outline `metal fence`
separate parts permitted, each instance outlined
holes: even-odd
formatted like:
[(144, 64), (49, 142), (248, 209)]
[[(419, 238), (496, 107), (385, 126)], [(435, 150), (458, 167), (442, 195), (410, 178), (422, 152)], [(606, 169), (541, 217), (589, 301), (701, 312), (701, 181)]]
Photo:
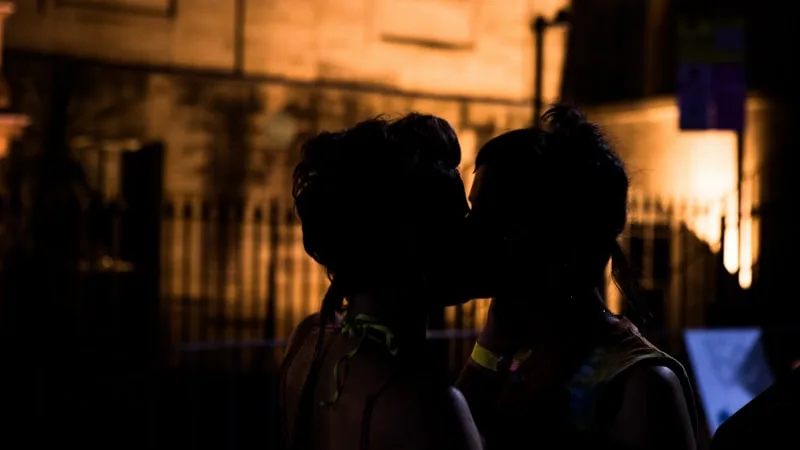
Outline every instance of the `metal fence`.
[[(222, 342), (287, 337), (292, 328), (305, 316), (317, 310), (328, 283), (323, 270), (304, 253), (300, 227), (290, 205), (272, 200), (248, 200), (215, 202), (195, 196), (182, 196), (166, 204), (162, 227), (162, 290), (164, 313), (171, 330), (169, 341), (172, 345), (199, 342)], [(700, 205), (635, 196), (631, 200), (629, 225), (623, 234), (622, 243), (636, 271), (641, 274), (642, 285), (652, 305), (654, 318), (671, 330), (703, 324), (704, 308), (716, 295), (723, 229), (721, 210), (718, 203)], [(488, 306), (485, 300), (446, 309), (444, 325), (446, 329), (476, 330), (480, 328)]]
[[(216, 202), (196, 196), (187, 195), (174, 198), (165, 205), (162, 227), (162, 313), (169, 330), (164, 347), (171, 349), (171, 363), (179, 366), (187, 362), (191, 349), (213, 353), (239, 345), (237, 367), (246, 368), (264, 362), (246, 349), (262, 346), (267, 342), (280, 343), (303, 317), (316, 311), (329, 282), (323, 271), (303, 250), (300, 226), (290, 204), (268, 199), (252, 199)], [(676, 352), (682, 348), (678, 331), (684, 328), (705, 325), (706, 310), (719, 300), (724, 283), (735, 284), (734, 276), (722, 270), (726, 201), (697, 203), (665, 200), (635, 193), (630, 201), (630, 221), (620, 240), (635, 270), (641, 275), (642, 291), (638, 305), (650, 332), (659, 343)], [(483, 325), (489, 301), (479, 300), (444, 310), (442, 327), (466, 338), (439, 342), (439, 350), (449, 373), (457, 373), (471, 349), (471, 337)], [(615, 310), (626, 310), (628, 305), (618, 303), (610, 279), (607, 300)], [(280, 352), (271, 354), (272, 359), (280, 360)], [(671, 339), (655, 338), (670, 335)]]
[[(123, 203), (106, 201), (75, 214), (71, 224), (50, 223), (59, 240), (72, 234), (79, 245), (65, 255), (74, 265), (38, 267), (44, 256), (21, 265), (6, 257), (3, 268), (3, 323), (15, 323), (18, 331), (8, 343), (26, 349), (20, 358), (41, 376), (19, 371), (19, 380), (40, 380), (29, 392), (40, 392), (39, 400), (22, 399), (7, 405), (25, 404), (46, 423), (61, 420), (64, 435), (86, 440), (80, 424), (93, 420), (101, 429), (94, 437), (101, 445), (137, 431), (137, 448), (277, 448), (276, 375), (286, 336), (304, 316), (316, 311), (328, 283), (323, 271), (304, 252), (299, 224), (289, 204), (272, 199), (229, 199), (188, 195), (166, 198), (157, 214), (159, 229), (157, 234), (136, 233), (141, 223)], [(701, 324), (704, 308), (716, 295), (720, 277), (721, 216), (719, 207), (659, 201), (641, 195), (631, 200), (630, 222), (622, 241), (642, 279), (659, 334), (673, 338), (655, 340), (671, 349), (680, 347), (678, 328)], [(446, 309), (443, 330), (432, 331), (430, 359), (454, 377), (466, 359), (489, 306), (485, 300)], [(156, 247), (158, 272), (144, 271), (128, 258), (134, 246)], [(0, 209), (0, 224), (7, 243), (26, 241), (10, 237), (23, 221), (7, 205)], [(141, 287), (155, 277), (156, 289), (151, 292)], [(131, 418), (117, 423), (109, 418), (115, 414)], [(71, 420), (54, 418), (56, 410)], [(127, 242), (140, 234), (151, 237)], [(68, 348), (66, 352), (42, 350)]]

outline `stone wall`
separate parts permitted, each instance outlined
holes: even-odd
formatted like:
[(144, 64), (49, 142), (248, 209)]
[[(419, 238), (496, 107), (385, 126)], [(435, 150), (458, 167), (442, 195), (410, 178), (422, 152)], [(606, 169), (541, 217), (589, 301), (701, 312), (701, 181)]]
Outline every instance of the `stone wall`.
[[(206, 186), (223, 186), (282, 184), (274, 168), (288, 164), (287, 148), (274, 148), (268, 129), (287, 114), (296, 120), (297, 140), (313, 130), (342, 127), (378, 114), (414, 111), (438, 114), (451, 121), (465, 141), (465, 161), (471, 161), (475, 145), (500, 130), (525, 124), (533, 77), (530, 20), (537, 14), (553, 17), (566, 0), (354, 0), (334, 2), (327, 0), (47, 0), (18, 2), (17, 13), (7, 26), (8, 47), (45, 66), (48, 57), (80, 59), (69, 70), (76, 72), (77, 87), (72, 95), (70, 135), (92, 141), (130, 139), (163, 141), (166, 145), (166, 187), (171, 192), (195, 192)], [(566, 29), (547, 31), (544, 82), (545, 99), (552, 101), (559, 94)], [(30, 88), (35, 74), (26, 74), (18, 61), (14, 83), (28, 84), (26, 101), (49, 102), (47, 81)]]
[[(720, 244), (724, 242), (724, 264), (732, 273), (739, 270), (740, 282), (748, 286), (752, 276), (751, 270), (759, 261), (762, 240), (760, 206), (769, 200), (770, 194), (765, 191), (764, 163), (766, 157), (775, 145), (771, 131), (775, 125), (775, 106), (761, 98), (750, 97), (747, 107), (747, 130), (744, 136), (744, 149), (741, 223), (738, 227), (737, 147), (736, 134), (731, 131), (703, 131), (683, 132), (678, 129), (678, 113), (675, 98), (658, 98), (601, 107), (587, 110), (589, 117), (602, 125), (606, 134), (625, 162), (631, 178), (633, 205), (638, 197), (638, 210), (631, 208), (631, 220), (641, 220), (642, 199), (660, 199), (662, 205), (672, 208), (683, 207), (679, 217), (697, 237), (708, 244), (712, 250), (720, 250)], [(721, 235), (721, 222), (724, 217), (726, 222), (725, 235)]]
[[(736, 137), (733, 131), (709, 131), (683, 132), (678, 127), (678, 112), (676, 98), (662, 97), (586, 109), (589, 118), (601, 124), (604, 130), (625, 161), (631, 174), (633, 188), (637, 190), (665, 198), (678, 198), (704, 200), (717, 200), (733, 193), (736, 188)], [(745, 138), (745, 154), (744, 171), (746, 179), (757, 176), (761, 169), (763, 152), (768, 148), (768, 139), (770, 105), (762, 99), (753, 97), (749, 100), (747, 116), (748, 129)]]
[[(409, 90), (514, 99), (519, 101), (531, 95), (533, 59), (529, 24), (535, 12), (551, 16), (568, 2), (564, 0), (342, 0), (47, 0), (18, 2), (18, 12), (8, 26), (8, 45), (12, 48), (152, 65), (202, 68), (256, 75), (266, 75), (299, 80), (331, 79), (365, 82)], [(558, 95), (565, 34), (563, 30), (550, 30), (547, 37), (546, 90), (550, 99)]]
[[(34, 124), (24, 144), (29, 155), (38, 152), (45, 143), (43, 127), (47, 127), (54, 78), (68, 75), (70, 95), (68, 134), (73, 142), (90, 142), (88, 146), (74, 146), (75, 155), (83, 159), (104, 142), (136, 141), (141, 142), (161, 141), (166, 147), (165, 166), (167, 192), (174, 194), (218, 194), (222, 195), (261, 194), (271, 195), (287, 188), (286, 170), (293, 164), (299, 142), (310, 133), (324, 129), (337, 129), (380, 114), (395, 115), (413, 111), (440, 115), (452, 123), (464, 140), (464, 163), (471, 164), (477, 144), (501, 130), (523, 126), (530, 117), (526, 105), (509, 102), (456, 97), (416, 95), (403, 92), (309, 83), (294, 83), (212, 76), (201, 72), (170, 73), (100, 64), (58, 60), (43, 56), (19, 55), (12, 52), (8, 58), (8, 77), (16, 92), (15, 108), (30, 115)], [(290, 123), (277, 126), (290, 127), (293, 138), (288, 143), (276, 144), (271, 129), (279, 118), (290, 118)], [(90, 175), (98, 170), (89, 168)]]

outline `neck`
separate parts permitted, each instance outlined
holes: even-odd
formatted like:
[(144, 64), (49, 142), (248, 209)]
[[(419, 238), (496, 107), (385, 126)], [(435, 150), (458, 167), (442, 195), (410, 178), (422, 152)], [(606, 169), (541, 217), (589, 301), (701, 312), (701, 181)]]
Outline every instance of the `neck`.
[(398, 296), (371, 294), (357, 294), (348, 299), (347, 314), (354, 316), (361, 314), (370, 316), (390, 328), (400, 342), (402, 346), (417, 345), (424, 343), (426, 339), (427, 325), (427, 315), (409, 306), (407, 299)]
[(595, 339), (600, 329), (609, 323), (611, 317), (603, 304), (599, 295), (594, 289), (587, 289), (579, 294), (568, 296), (551, 296), (551, 298), (562, 298), (557, 300), (553, 308), (547, 308), (536, 313), (535, 323), (531, 328), (528, 338), (530, 351), (543, 357), (559, 359), (563, 356), (568, 356), (589, 344)]

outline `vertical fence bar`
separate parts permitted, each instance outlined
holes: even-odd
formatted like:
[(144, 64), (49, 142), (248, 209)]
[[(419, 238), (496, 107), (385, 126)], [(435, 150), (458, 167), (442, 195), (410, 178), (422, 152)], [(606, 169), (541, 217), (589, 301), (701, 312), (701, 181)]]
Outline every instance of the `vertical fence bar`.
[(285, 333), (282, 337), (288, 337), (295, 324), (299, 322), (298, 317), (301, 312), (302, 303), (300, 298), (300, 286), (302, 275), (299, 269), (299, 262), (297, 247), (299, 231), (296, 226), (295, 216), (293, 212), (290, 208), (285, 208), (282, 212), (285, 217), (285, 222), (287, 231), (286, 240), (282, 243), (286, 248), (285, 257), (286, 271), (287, 295), (283, 302), (286, 306), (284, 320)]
[(203, 330), (203, 306), (201, 293), (202, 271), (203, 264), (202, 233), (202, 217), (204, 204), (202, 196), (192, 195), (191, 212), (188, 225), (189, 235), (187, 242), (188, 269), (186, 273), (188, 279), (185, 287), (187, 296), (190, 300), (192, 311), (192, 331), (190, 335), (192, 342), (201, 342)]
[[(216, 278), (215, 294), (213, 298), (213, 316), (211, 319), (215, 336), (215, 341), (223, 342), (226, 338), (226, 328), (224, 323), (225, 311), (225, 302), (227, 282), (228, 247), (227, 243), (228, 233), (229, 210), (228, 203), (220, 198), (217, 202), (218, 208), (218, 216), (215, 221), (215, 225), (216, 231), (214, 235), (216, 252), (215, 258), (216, 262), (215, 272)], [(214, 367), (217, 368), (221, 365), (222, 359), (220, 359), (219, 352), (213, 352), (215, 357), (212, 359)]]
[(686, 299), (685, 295), (686, 275), (686, 248), (685, 244), (686, 222), (686, 202), (681, 199), (673, 203), (672, 214), (670, 222), (670, 258), (669, 303), (667, 307), (666, 328), (669, 333), (669, 346), (673, 351), (680, 346), (681, 338), (679, 333), (681, 312)]
[(180, 222), (181, 230), (180, 286), (179, 295), (182, 319), (181, 340), (182, 343), (189, 343), (193, 341), (192, 336), (197, 320), (195, 316), (192, 299), (190, 295), (192, 254), (191, 247), (192, 220), (194, 212), (191, 198), (184, 199), (181, 211), (181, 218)]
[(684, 212), (684, 205), (682, 201), (676, 201), (672, 203), (670, 210), (669, 227), (670, 236), (669, 241), (670, 248), (669, 275), (669, 290), (666, 323), (666, 328), (671, 331), (677, 329), (677, 324), (683, 298), (681, 286), (684, 281), (683, 271), (684, 249), (683, 241), (682, 219)]
[[(244, 336), (243, 332), (248, 325), (244, 315), (245, 309), (244, 304), (245, 266), (244, 262), (245, 230), (247, 216), (245, 209), (246, 205), (245, 201), (241, 199), (236, 199), (233, 224), (234, 266), (233, 270), (234, 286), (233, 310), (232, 313), (234, 326), (233, 335), (234, 340), (241, 341)], [(240, 348), (237, 350), (236, 361), (237, 369), (241, 368), (243, 353)]]
[[(173, 257), (173, 228), (174, 206), (171, 199), (166, 199), (163, 205), (162, 228), (161, 233), (162, 241), (160, 247), (162, 265), (161, 269), (162, 275), (161, 290), (161, 308), (167, 320), (167, 333), (169, 336), (169, 348), (173, 347), (175, 343), (180, 342), (180, 336), (179, 331), (180, 323), (180, 319), (174, 312), (174, 307), (171, 294), (172, 281)], [(179, 365), (181, 356), (180, 354), (175, 354), (175, 363)]]
[(102, 145), (96, 148), (97, 159), (96, 174), (97, 189), (104, 200), (106, 198), (107, 190), (107, 154), (108, 150)]
[(276, 226), (278, 239), (276, 243), (276, 257), (275, 261), (276, 281), (274, 302), (275, 314), (275, 329), (276, 337), (282, 338), (288, 335), (288, 330), (286, 329), (288, 310), (287, 301), (288, 295), (288, 281), (287, 279), (289, 270), (287, 262), (289, 253), (287, 244), (285, 243), (289, 241), (291, 230), (286, 226), (283, 206), (283, 202), (276, 202)]
[[(682, 328), (698, 325), (695, 321), (697, 315), (696, 312), (704, 303), (703, 297), (704, 293), (703, 283), (705, 282), (705, 274), (707, 261), (705, 245), (695, 233), (690, 242), (690, 251), (688, 256), (690, 263), (690, 269), (687, 274), (689, 278), (690, 286), (690, 292), (684, 314), (684, 321)], [(702, 211), (700, 205), (695, 200), (692, 204), (689, 212), (692, 222), (696, 222), (701, 215)]]
[[(211, 237), (209, 233), (215, 206), (206, 199), (202, 198), (198, 200), (198, 209), (192, 212), (195, 219), (199, 221), (199, 238), (200, 244), (198, 249), (199, 283), (199, 290), (195, 308), (196, 312), (195, 319), (197, 323), (199, 342), (208, 342), (208, 324), (209, 313), (208, 300), (210, 292), (210, 260), (213, 253), (211, 247)], [(200, 379), (201, 369), (209, 370), (207, 366), (202, 365), (203, 359), (193, 351), (188, 357), (188, 363), (186, 373), (188, 378), (187, 383), (188, 396), (179, 398), (188, 402), (188, 421), (189, 435), (188, 444), (191, 449), (197, 449), (200, 437), (198, 434), (200, 415), (198, 400), (204, 391), (200, 388)]]
[(643, 209), (642, 234), (642, 260), (641, 267), (644, 284), (646, 289), (650, 290), (654, 288), (654, 276), (653, 272), (654, 264), (654, 254), (655, 232), (657, 217), (657, 205), (654, 198), (648, 196), (644, 199), (643, 203), (644, 211)]
[(685, 205), (685, 217), (681, 237), (681, 245), (684, 249), (684, 253), (682, 261), (682, 279), (683, 277), (682, 301), (676, 315), (676, 323), (673, 325), (675, 330), (683, 328), (686, 322), (685, 312), (690, 304), (693, 291), (692, 268), (695, 256), (691, 236), (692, 203), (690, 202)]
[[(706, 320), (708, 309), (714, 301), (717, 295), (718, 284), (717, 269), (717, 259), (711, 242), (705, 242), (703, 249), (704, 261), (703, 278), (701, 288), (701, 296), (695, 316), (694, 323), (698, 326), (702, 326), (707, 324)], [(710, 204), (707, 203), (702, 206), (702, 213), (707, 223), (712, 214), (712, 209)]]
[[(233, 283), (232, 298), (226, 304), (227, 316), (225, 322), (228, 329), (226, 342), (232, 339), (237, 342), (241, 341), (242, 314), (242, 289), (241, 276), (242, 268), (241, 261), (243, 214), (243, 207), (241, 198), (237, 198), (232, 201), (229, 222), (229, 243), (230, 253), (229, 262), (231, 266), (230, 283)], [(237, 346), (225, 352), (228, 354), (226, 368), (227, 388), (228, 392), (227, 399), (227, 406), (228, 412), (226, 416), (228, 420), (226, 445), (228, 449), (236, 449), (238, 445), (238, 440), (241, 400), (239, 393), (239, 380), (242, 375), (241, 368), (242, 348)]]
[(199, 258), (199, 290), (198, 299), (199, 305), (198, 310), (200, 333), (200, 340), (203, 342), (208, 342), (212, 339), (209, 330), (210, 300), (212, 290), (211, 287), (211, 278), (213, 253), (211, 236), (211, 227), (213, 211), (214, 206), (206, 198), (201, 203), (200, 220), (200, 245), (198, 250)]
[(122, 290), (122, 280), (123, 276), (127, 277), (121, 254), (121, 221), (122, 207), (120, 199), (116, 197), (110, 202), (110, 245), (109, 254), (112, 272), (111, 275), (111, 295), (114, 299), (115, 307), (115, 315), (114, 320), (117, 325), (116, 328), (121, 331), (122, 339), (126, 346), (126, 350), (129, 355), (133, 355), (132, 349), (127, 341), (128, 335), (130, 329), (124, 321), (126, 305)]
[[(253, 240), (253, 201), (248, 198), (244, 198), (241, 203), (241, 220), (239, 244), (240, 248), (238, 262), (240, 268), (237, 280), (239, 301), (237, 314), (241, 323), (238, 340), (250, 340), (253, 321), (251, 316), (253, 296), (251, 290), (253, 277), (255, 277), (252, 254), (255, 250)], [(242, 349), (239, 365), (243, 369), (248, 368), (253, 349)]]
[[(234, 338), (232, 322), (235, 306), (234, 307), (236, 258), (237, 248), (236, 236), (237, 220), (237, 203), (238, 199), (232, 198), (226, 201), (226, 208), (224, 242), (223, 246), (225, 257), (222, 264), (224, 268), (221, 272), (223, 279), (218, 322), (223, 328), (223, 342), (231, 342)], [(229, 359), (232, 352), (228, 351), (226, 355)]]
[[(261, 204), (255, 203), (252, 215), (252, 251), (251, 255), (252, 273), (250, 282), (251, 286), (250, 295), (250, 315), (252, 322), (253, 329), (249, 335), (251, 339), (257, 339), (260, 333), (257, 332), (261, 324), (261, 315), (260, 310), (261, 296), (260, 281), (262, 272), (265, 276), (267, 271), (263, 271), (261, 262), (262, 244), (263, 208)], [(262, 367), (261, 360), (258, 356), (258, 351), (254, 349), (254, 355), (252, 356), (251, 365), (256, 373), (260, 373)]]
[(264, 337), (267, 339), (272, 339), (276, 337), (276, 328), (277, 324), (275, 323), (277, 287), (277, 262), (279, 246), (278, 213), (278, 209), (274, 200), (269, 203), (269, 238), (267, 247), (268, 261), (266, 296), (267, 300), (266, 305), (264, 331)]

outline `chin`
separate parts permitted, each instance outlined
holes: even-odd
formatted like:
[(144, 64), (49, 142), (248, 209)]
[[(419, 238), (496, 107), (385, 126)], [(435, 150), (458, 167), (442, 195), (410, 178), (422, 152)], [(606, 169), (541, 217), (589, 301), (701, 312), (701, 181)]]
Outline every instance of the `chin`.
[(470, 289), (466, 290), (462, 289), (457, 289), (458, 292), (455, 292), (448, 295), (441, 295), (436, 296), (436, 303), (444, 307), (461, 305), (467, 303), (472, 300), (491, 298), (495, 296), (494, 289), (485, 288), (483, 289)]
[(465, 297), (448, 297), (450, 298), (444, 297), (446, 298), (441, 298), (437, 299), (439, 304), (438, 306), (448, 307), (452, 306), (456, 306), (464, 304), (470, 301), (473, 298)]
[(467, 288), (464, 292), (466, 297), (470, 299), (483, 299), (492, 298), (497, 296), (497, 289), (493, 286), (488, 283), (487, 284), (478, 286), (472, 286)]
[(464, 304), (474, 299), (482, 299), (494, 297), (496, 293), (495, 284), (477, 276), (472, 278), (460, 276), (455, 279), (451, 278), (446, 282), (441, 282), (434, 286), (429, 286), (430, 297), (437, 306), (454, 306)]

